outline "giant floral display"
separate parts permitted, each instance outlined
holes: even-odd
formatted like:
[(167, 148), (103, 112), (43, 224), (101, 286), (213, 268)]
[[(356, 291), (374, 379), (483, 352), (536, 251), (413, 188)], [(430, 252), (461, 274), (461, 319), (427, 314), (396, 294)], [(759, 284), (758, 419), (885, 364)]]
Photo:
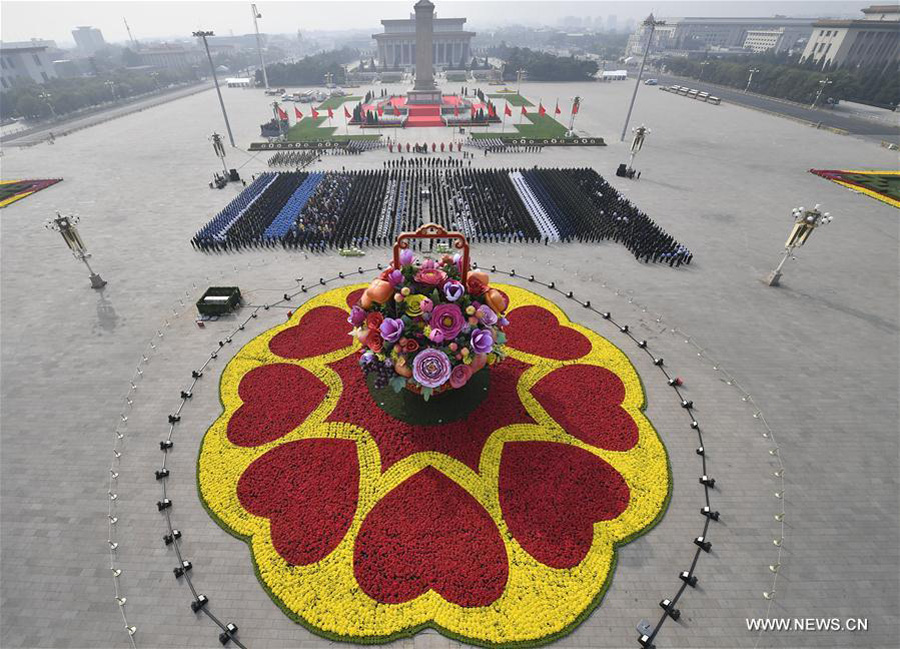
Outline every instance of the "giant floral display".
[[(662, 517), (669, 499), (670, 479), (666, 450), (643, 411), (645, 399), (640, 379), (626, 356), (603, 337), (570, 321), (555, 304), (531, 292), (508, 285), (494, 285), (507, 305), (505, 359), (491, 368), (485, 396), (462, 418), (426, 424), (396, 418), (381, 408), (358, 364), (364, 349), (348, 332), (347, 320), (367, 285), (330, 290), (299, 307), (288, 322), (270, 329), (244, 346), (224, 369), (220, 389), (224, 411), (204, 436), (198, 461), (198, 485), (205, 507), (223, 528), (247, 542), (260, 582), (286, 614), (323, 637), (363, 643), (384, 642), (430, 626), (451, 637), (482, 646), (541, 645), (569, 632), (599, 604), (614, 572), (617, 548), (650, 529)], [(433, 407), (460, 389), (430, 399)]]

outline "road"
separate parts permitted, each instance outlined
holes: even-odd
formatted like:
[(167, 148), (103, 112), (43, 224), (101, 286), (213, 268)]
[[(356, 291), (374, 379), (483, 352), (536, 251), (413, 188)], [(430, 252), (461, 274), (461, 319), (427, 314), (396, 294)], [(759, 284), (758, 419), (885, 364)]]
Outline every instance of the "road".
[(655, 75), (661, 84), (669, 85), (674, 84), (682, 85), (697, 89), (718, 97), (727, 102), (767, 111), (787, 117), (806, 121), (823, 127), (841, 129), (852, 135), (877, 142), (885, 141), (900, 145), (900, 130), (895, 119), (893, 127), (875, 121), (838, 114), (828, 109), (813, 109), (800, 105), (721, 86), (700, 81), (664, 74)]

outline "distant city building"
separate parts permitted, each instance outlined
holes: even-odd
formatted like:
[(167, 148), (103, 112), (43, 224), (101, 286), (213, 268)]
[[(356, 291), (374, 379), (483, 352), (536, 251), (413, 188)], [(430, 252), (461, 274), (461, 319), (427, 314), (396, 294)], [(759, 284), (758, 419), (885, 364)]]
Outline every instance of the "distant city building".
[(178, 45), (161, 45), (142, 48), (138, 53), (142, 64), (162, 68), (181, 71), (188, 71), (201, 62), (205, 55), (202, 50), (188, 48)]
[[(778, 51), (795, 48), (798, 43), (804, 42), (809, 38), (814, 20), (810, 18), (791, 18), (780, 16), (765, 18), (709, 18), (699, 17), (665, 18), (665, 26), (656, 26), (653, 49), (742, 49), (750, 32), (757, 32), (753, 40), (763, 39), (762, 32), (782, 31), (777, 43)], [(626, 55), (637, 55), (642, 53), (649, 33), (649, 28), (642, 25), (629, 38)], [(764, 39), (771, 39), (770, 35)]]
[(81, 52), (87, 55), (91, 55), (104, 48), (106, 43), (100, 30), (89, 26), (80, 26), (71, 31), (77, 47)]
[(784, 35), (784, 28), (776, 29), (748, 30), (743, 44), (744, 48), (756, 52), (763, 52), (772, 50), (777, 53), (781, 51), (781, 45)]
[[(457, 68), (464, 67), (470, 62), (472, 55), (470, 44), (475, 32), (465, 31), (466, 18), (439, 18), (435, 17), (433, 21), (433, 65), (442, 68)], [(415, 50), (416, 46), (415, 17), (411, 14), (409, 19), (381, 20), (385, 32), (372, 35), (377, 44), (379, 66), (390, 68), (412, 68), (415, 64)]]
[(816, 64), (836, 66), (852, 66), (885, 64), (900, 60), (900, 6), (896, 5), (874, 5), (862, 10), (865, 18), (857, 20), (821, 20), (814, 23), (812, 34), (801, 57), (801, 61), (811, 58)]
[(45, 46), (35, 46), (28, 43), (0, 43), (0, 86), (5, 89), (20, 85), (35, 83), (42, 84), (58, 76)]
[(609, 15), (606, 22), (607, 30), (611, 32), (617, 31), (617, 15)]

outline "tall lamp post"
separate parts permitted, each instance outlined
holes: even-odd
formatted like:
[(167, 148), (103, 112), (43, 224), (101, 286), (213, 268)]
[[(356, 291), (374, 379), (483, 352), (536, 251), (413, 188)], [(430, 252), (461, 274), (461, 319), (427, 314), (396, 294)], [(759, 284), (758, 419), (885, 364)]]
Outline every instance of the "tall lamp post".
[(92, 256), (87, 251), (75, 225), (80, 219), (76, 216), (64, 216), (57, 212), (57, 217), (44, 224), (47, 229), (59, 232), (75, 257), (86, 265), (90, 273), (91, 287), (97, 289), (103, 288), (108, 283), (100, 277), (100, 275), (94, 272), (87, 261)]
[(221, 93), (214, 65), (211, 56), (207, 41), (207, 37), (215, 35), (213, 31), (198, 31), (191, 33), (194, 37), (202, 39), (209, 62), (214, 82), (224, 119), (230, 142), (232, 147), (236, 147), (224, 103)]
[(254, 22), (257, 48), (263, 75), (264, 82), (266, 91), (270, 89), (263, 52), (261, 44), (261, 39), (258, 27), (257, 19), (262, 17), (255, 4), (251, 4), (251, 8)]
[(834, 82), (826, 77), (825, 79), (819, 81), (819, 89), (810, 107), (812, 110), (816, 106), (825, 88)]
[(641, 23), (645, 27), (649, 27), (650, 31), (638, 75), (636, 81), (635, 86), (620, 139), (620, 142), (624, 142), (637, 94), (640, 84), (642, 75), (652, 43), (654, 33), (656, 26), (664, 25), (666, 21), (656, 21), (652, 13)]
[(117, 98), (115, 90), (115, 82), (111, 80), (108, 80), (103, 83), (110, 89), (113, 102), (114, 100), (115, 102)]
[(747, 84), (744, 92), (748, 92), (749, 91), (754, 73), (756, 73), (760, 71), (760, 70), (755, 68), (751, 68), (750, 70), (749, 68), (749, 76)]
[(815, 229), (820, 226), (831, 222), (833, 218), (829, 213), (820, 211), (820, 205), (816, 204), (813, 209), (808, 210), (801, 206), (793, 209), (794, 226), (786, 242), (782, 260), (776, 268), (766, 278), (766, 284), (770, 286), (778, 286), (782, 275), (781, 270), (788, 259), (792, 257), (793, 250), (805, 244)]
[(210, 137), (213, 144), (214, 151), (216, 155), (220, 160), (223, 165), (226, 180), (229, 176), (229, 171), (225, 162), (225, 150), (222, 141), (222, 136), (215, 132)]
[(702, 61), (700, 64), (701, 70), (700, 68), (700, 73), (698, 78), (698, 82), (701, 80), (706, 67), (711, 62), (707, 61)]
[(526, 71), (523, 69), (519, 69), (516, 71), (517, 79), (517, 89), (516, 93), (520, 95), (520, 91), (521, 81), (523, 76)]

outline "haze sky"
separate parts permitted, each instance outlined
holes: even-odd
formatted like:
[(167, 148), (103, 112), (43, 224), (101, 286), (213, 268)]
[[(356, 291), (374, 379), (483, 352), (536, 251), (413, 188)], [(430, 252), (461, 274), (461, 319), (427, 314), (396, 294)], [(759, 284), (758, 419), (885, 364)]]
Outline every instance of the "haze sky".
[[(128, 38), (122, 18), (127, 20), (136, 39), (160, 39), (189, 36), (192, 31), (203, 28), (221, 35), (251, 33), (253, 28), (249, 2), (166, 1), (44, 2), (38, 0), (0, 2), (0, 35), (3, 41), (21, 41), (35, 38), (55, 40), (62, 47), (73, 45), (71, 30), (81, 24), (99, 28), (108, 42), (125, 42)], [(469, 29), (482, 30), (506, 24), (557, 25), (564, 16), (617, 16), (620, 29), (628, 18), (641, 19), (652, 11), (657, 17), (694, 16), (773, 16), (858, 17), (860, 9), (875, 2), (800, 0), (782, 2), (764, 1), (755, 2), (739, 1), (622, 0), (614, 2), (559, 0), (528, 1), (514, 0), (494, 0), (479, 2), (452, 0), (434, 0), (438, 16), (467, 18)], [(380, 20), (386, 18), (404, 18), (410, 13), (414, 0), (397, 1), (365, 0), (348, 1), (334, 0), (313, 2), (260, 0), (257, 4), (263, 17), (260, 21), (260, 32), (293, 34), (298, 30), (338, 30), (359, 29), (380, 31)]]

